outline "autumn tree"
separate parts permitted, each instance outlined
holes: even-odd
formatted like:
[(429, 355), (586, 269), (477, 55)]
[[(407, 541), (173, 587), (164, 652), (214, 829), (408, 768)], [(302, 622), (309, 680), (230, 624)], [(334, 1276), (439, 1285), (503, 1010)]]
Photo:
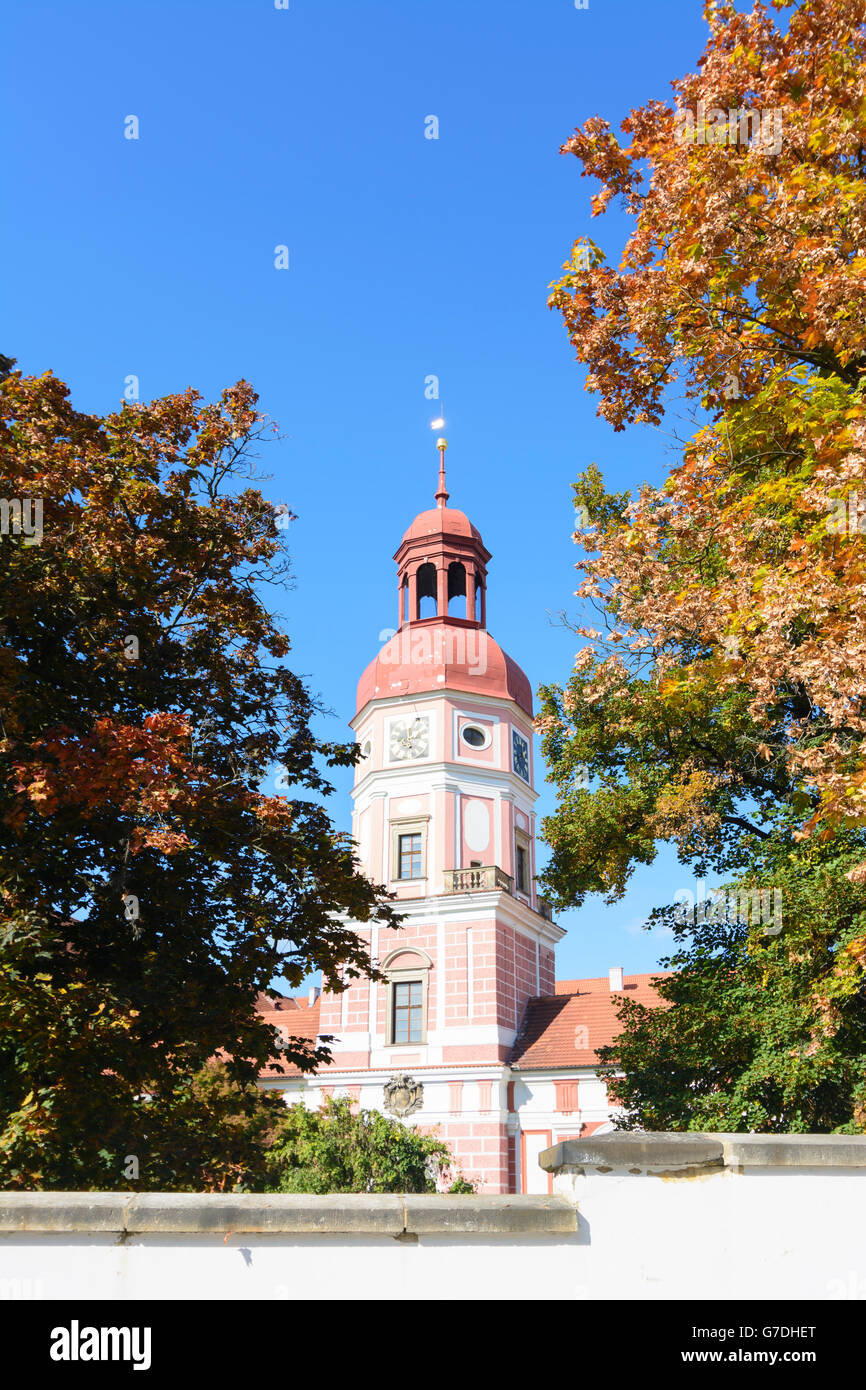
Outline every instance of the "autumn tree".
[[(697, 73), (674, 82), (675, 106), (652, 101), (622, 122), (631, 143), (623, 147), (604, 121), (592, 117), (564, 146), (603, 187), (592, 203), (598, 214), (619, 194), (636, 223), (617, 270), (606, 265), (599, 249), (581, 238), (552, 295), (600, 401), (599, 412), (620, 430), (630, 421), (658, 422), (673, 383), (708, 416), (662, 489), (646, 488), (621, 523), (608, 526), (583, 593), (597, 596), (610, 585), (625, 640), (640, 641), (674, 684), (704, 683), (709, 670), (718, 686), (748, 691), (750, 711), (759, 719), (782, 689), (796, 695), (779, 756), (820, 793), (809, 827), (866, 818), (866, 727), (862, 707), (866, 646), (866, 406), (863, 399), (866, 329), (866, 11), (862, 0), (826, 4), (806, 2), (791, 11), (787, 32), (777, 29), (761, 4), (745, 16), (727, 2), (706, 6), (711, 35)], [(761, 124), (740, 121), (743, 112), (758, 112)], [(577, 268), (589, 244), (591, 269)]]
[[(588, 469), (575, 485), (582, 577), (578, 594), (599, 616), (578, 628), (585, 640), (569, 682), (542, 690), (541, 727), (560, 806), (544, 827), (553, 851), (546, 887), (563, 906), (594, 890), (619, 897), (635, 864), (651, 862), (659, 840), (675, 843), (682, 861), (699, 870), (747, 874), (772, 861), (778, 876), (805, 837), (854, 836), (830, 859), (855, 887), (866, 879), (859, 828), (866, 825), (866, 408), (863, 395), (866, 358), (866, 8), (861, 0), (772, 6), (788, 15), (783, 29), (759, 3), (746, 15), (724, 0), (705, 7), (710, 36), (696, 72), (673, 82), (674, 103), (652, 101), (622, 121), (622, 143), (602, 118), (590, 118), (563, 147), (602, 185), (592, 204), (596, 216), (618, 195), (635, 223), (618, 267), (610, 266), (597, 243), (580, 237), (551, 295), (604, 416), (619, 431), (634, 422), (657, 424), (678, 398), (691, 412), (691, 426), (666, 482), (631, 495), (609, 494), (597, 470)], [(862, 1003), (866, 934), (856, 912), (840, 938), (814, 957), (810, 996), (824, 1027), (841, 1025), (841, 997)], [(759, 930), (753, 949), (795, 950), (793, 935), (770, 939)]]
[[(192, 390), (100, 418), (74, 410), (66, 387), (51, 374), (27, 380), (15, 371), (1, 384), (0, 495), (8, 504), (0, 547), (3, 598), (0, 647), (0, 1181), (13, 1186), (118, 1187), (125, 1171), (137, 1167), (146, 1186), (230, 1184), (236, 1167), (220, 1116), (224, 1103), (199, 1104), (191, 1088), (207, 1059), (222, 1051), (233, 1087), (248, 1091), (277, 1054), (277, 1037), (255, 1012), (256, 997), (278, 976), (291, 988), (315, 970), (330, 988), (368, 969), (366, 949), (350, 923), (395, 920), (384, 895), (357, 870), (351, 840), (334, 829), (325, 806), (329, 768), (353, 764), (355, 745), (323, 741), (312, 732), (316, 701), (286, 663), (290, 640), (262, 604), (260, 585), (288, 582), (284, 532), (289, 513), (270, 504), (254, 484), (253, 449), (269, 429), (248, 383), (240, 382), (208, 405)], [(308, 1070), (327, 1056), (327, 1044), (280, 1039), (284, 1059)], [(279, 769), (284, 790), (270, 794), (260, 788)]]

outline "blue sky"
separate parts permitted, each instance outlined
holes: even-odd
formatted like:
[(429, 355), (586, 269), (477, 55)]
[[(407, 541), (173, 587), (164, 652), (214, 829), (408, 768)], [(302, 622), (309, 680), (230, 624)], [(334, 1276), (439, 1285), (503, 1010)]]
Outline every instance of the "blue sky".
[[(297, 586), (279, 602), (293, 641), (293, 661), (335, 716), (320, 727), (331, 737), (346, 737), (357, 678), (395, 617), (393, 550), (415, 513), (432, 504), (437, 460), (429, 421), (445, 406), (451, 503), (469, 513), (489, 547), (489, 630), (538, 684), (567, 677), (578, 640), (550, 619), (574, 603), (571, 482), (593, 460), (616, 489), (660, 478), (674, 457), (666, 431), (635, 427), (617, 435), (597, 417), (559, 318), (546, 308), (547, 289), (577, 236), (590, 234), (615, 260), (629, 229), (618, 210), (592, 222), (588, 204), (595, 187), (559, 149), (577, 124), (598, 113), (616, 125), (630, 107), (670, 95), (669, 80), (693, 70), (706, 36), (698, 0), (655, 5), (597, 0), (579, 12), (570, 0), (438, 0), (437, 4), (295, 0), (283, 11), (267, 0), (168, 0), (144, 4), (45, 1), (15, 8), (6, 18), (6, 180), (12, 213), (0, 239), (6, 273), (4, 350), (29, 374), (51, 369), (70, 384), (76, 407), (101, 413), (117, 407), (128, 375), (139, 377), (142, 400), (195, 385), (208, 398), (242, 376), (251, 381), (285, 437), (262, 457), (268, 495), (299, 513), (289, 535)], [(639, 929), (646, 912), (692, 880), (666, 851), (613, 908), (596, 898), (559, 920), (570, 930), (558, 953), (559, 977), (651, 970), (671, 943)], [(331, 812), (342, 827), (349, 824), (348, 777), (343, 776)], [(441, 401), (424, 399), (428, 376), (439, 377)], [(289, 247), (289, 270), (273, 267), (278, 245)], [(139, 140), (123, 138), (129, 115), (139, 118)], [(552, 788), (542, 783), (539, 810), (553, 809)], [(428, 116), (438, 117), (438, 140), (424, 138)]]

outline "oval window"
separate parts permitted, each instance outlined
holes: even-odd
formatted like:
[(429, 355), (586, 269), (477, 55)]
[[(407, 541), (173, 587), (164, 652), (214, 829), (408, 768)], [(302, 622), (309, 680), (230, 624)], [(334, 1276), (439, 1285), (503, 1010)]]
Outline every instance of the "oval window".
[(468, 725), (463, 727), (461, 734), (463, 741), (470, 746), (476, 748), (481, 748), (486, 746), (487, 742), (487, 737), (484, 731), (480, 727)]
[(371, 740), (367, 739), (365, 742), (362, 749), (362, 756), (365, 758), (369, 758), (372, 750)]

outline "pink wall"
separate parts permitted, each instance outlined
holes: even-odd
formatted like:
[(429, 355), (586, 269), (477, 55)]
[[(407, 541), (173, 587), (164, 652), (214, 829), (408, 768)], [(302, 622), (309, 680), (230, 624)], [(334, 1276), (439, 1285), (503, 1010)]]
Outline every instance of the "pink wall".
[[(461, 860), (454, 868), (467, 868), (473, 860), (487, 866), (495, 863), (495, 803), (492, 798), (470, 795), (461, 795), (459, 799), (460, 807), (460, 826)], [(475, 844), (471, 843), (473, 832), (477, 832), (484, 824), (483, 817), (486, 817), (486, 845), (478, 847), (484, 836), (479, 836)], [(453, 845), (453, 837), (447, 842)]]
[(504, 1122), (468, 1122), (450, 1121), (437, 1126), (441, 1136), (449, 1145), (455, 1157), (455, 1165), (466, 1179), (479, 1184), (487, 1194), (503, 1194), (513, 1190), (509, 1183), (509, 1138)]

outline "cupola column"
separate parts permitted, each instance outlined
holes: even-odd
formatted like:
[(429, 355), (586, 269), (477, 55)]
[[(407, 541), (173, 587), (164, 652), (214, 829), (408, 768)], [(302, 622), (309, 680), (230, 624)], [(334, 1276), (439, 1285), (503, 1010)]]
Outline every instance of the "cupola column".
[(437, 615), (445, 618), (448, 614), (448, 572), (447, 565), (441, 561), (437, 568)]
[(466, 615), (468, 620), (472, 622), (476, 622), (476, 575), (474, 567), (468, 567), (466, 573)]
[(409, 621), (411, 622), (416, 620), (418, 616), (417, 577), (417, 566), (410, 567), (408, 578), (409, 580)]

